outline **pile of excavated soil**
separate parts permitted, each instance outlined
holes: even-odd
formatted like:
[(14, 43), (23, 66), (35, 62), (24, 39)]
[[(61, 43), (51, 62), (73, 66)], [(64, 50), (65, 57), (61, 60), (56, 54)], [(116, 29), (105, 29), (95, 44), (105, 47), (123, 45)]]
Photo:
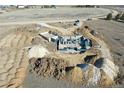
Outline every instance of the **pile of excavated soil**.
[(110, 77), (111, 76), (105, 73), (107, 72), (103, 72), (105, 71), (101, 69), (101, 77), (99, 82), (99, 86), (102, 87), (111, 87), (115, 84), (115, 80), (114, 82)]
[[(50, 77), (54, 78), (58, 80), (68, 80), (66, 81), (71, 82), (78, 87), (78, 86), (93, 87), (110, 87), (115, 84), (114, 78), (116, 78), (118, 73), (118, 69), (117, 68), (111, 61), (107, 59), (101, 60), (102, 62), (100, 67), (97, 67), (96, 63), (97, 63), (98, 65), (98, 60), (95, 64), (89, 64), (91, 63), (85, 64), (79, 64), (76, 66), (74, 66), (70, 67), (65, 60), (59, 58), (49, 57), (44, 57), (42, 58), (34, 58), (30, 59), (30, 72), (34, 73), (39, 76), (44, 77), (50, 78)], [(108, 65), (109, 67), (111, 63), (111, 68), (110, 66), (108, 70)], [(94, 58), (92, 60), (96, 61)]]
[(39, 45), (39, 44), (46, 48), (48, 51), (54, 51), (52, 52), (57, 51), (57, 45), (51, 42), (49, 42), (43, 38), (39, 35), (40, 36), (33, 37), (32, 42), (31, 40), (32, 45)]
[(101, 58), (97, 60), (94, 65), (99, 68), (101, 69), (113, 80), (118, 76), (119, 70), (118, 66), (117, 66), (110, 60), (106, 58)]
[(68, 78), (70, 82), (71, 80), (74, 84), (78, 85), (82, 86), (80, 85), (87, 87), (113, 87), (111, 86), (115, 84), (115, 81), (111, 79), (110, 75), (109, 75), (102, 69), (100, 69), (91, 64), (86, 65), (88, 66), (84, 66), (84, 65), (79, 67), (79, 66), (74, 67), (67, 71), (67, 78)]
[(41, 58), (36, 58), (38, 59), (34, 58), (30, 59), (30, 65), (32, 69), (30, 70), (37, 73), (36, 74), (46, 77), (54, 77), (58, 79), (63, 78), (63, 77), (65, 74), (65, 69), (68, 65), (66, 61), (62, 59), (49, 57), (45, 57)]
[(83, 78), (83, 74), (81, 68), (77, 67), (70, 67), (70, 70), (69, 67), (67, 67), (66, 70), (67, 71), (66, 75), (67, 79), (77, 85), (83, 84), (82, 83), (83, 79), (81, 78)]
[(49, 54), (48, 50), (40, 45), (35, 45), (31, 47), (30, 46), (28, 53), (29, 59), (34, 57), (37, 58), (41, 58), (48, 54)]

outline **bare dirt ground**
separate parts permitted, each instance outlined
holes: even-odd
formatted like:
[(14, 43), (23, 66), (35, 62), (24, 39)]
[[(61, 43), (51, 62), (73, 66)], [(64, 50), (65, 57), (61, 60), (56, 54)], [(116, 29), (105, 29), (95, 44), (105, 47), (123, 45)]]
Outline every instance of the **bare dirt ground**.
[(57, 22), (59, 23), (54, 23), (50, 24), (49, 22), (50, 25), (58, 27), (61, 27), (65, 29), (70, 28), (74, 26), (73, 24), (75, 23), (71, 22)]
[(57, 20), (73, 19), (81, 18), (90, 17), (96, 16), (109, 14), (108, 13), (110, 12), (110, 10), (101, 8), (74, 8), (64, 7), (66, 8), (62, 7), (64, 8), (57, 7), (56, 9), (26, 9), (16, 10), (8, 12), (7, 12), (0, 14), (0, 18), (1, 22), (10, 22), (25, 21), (42, 21)]
[(37, 75), (34, 73), (30, 73), (27, 69), (27, 73), (25, 73), (29, 76), (27, 77), (26, 77), (25, 81), (23, 83), (23, 87), (28, 88), (72, 88), (77, 87), (75, 85), (64, 80), (57, 80), (54, 78), (45, 78)]
[[(90, 28), (99, 32), (99, 34), (103, 35), (103, 37), (105, 41), (109, 46), (114, 59), (115, 64), (119, 66), (120, 72), (121, 75), (124, 76), (124, 23), (117, 22), (113, 21), (97, 20), (98, 21), (93, 21), (85, 22), (86, 25), (90, 26)], [(122, 81), (123, 83), (123, 80)], [(124, 84), (123, 85), (124, 87)]]
[[(10, 29), (9, 27), (10, 32), (8, 32), (6, 31), (7, 29), (3, 27), (0, 32), (3, 37), (1, 37), (0, 42), (0, 87), (22, 87), (22, 83), (24, 79), (26, 70), (28, 65), (28, 61), (26, 49), (24, 49), (24, 45), (25, 46), (30, 44), (32, 35), (28, 31), (26, 32), (21, 31), (23, 30), (18, 31), (18, 30), (14, 28), (10, 30)], [(4, 32), (5, 30), (5, 33), (2, 32)]]

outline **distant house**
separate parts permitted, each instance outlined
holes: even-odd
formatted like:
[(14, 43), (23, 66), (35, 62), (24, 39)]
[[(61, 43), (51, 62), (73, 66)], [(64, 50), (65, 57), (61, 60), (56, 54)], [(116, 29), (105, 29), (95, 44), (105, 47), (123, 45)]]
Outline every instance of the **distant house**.
[(36, 9), (48, 8), (56, 8), (56, 6), (54, 5), (27, 5), (27, 8), (35, 9), (38, 8)]
[(26, 5), (17, 5), (18, 10), (19, 9), (23, 9), (27, 7)]
[(0, 5), (0, 9), (4, 10), (5, 9), (16, 9), (18, 7), (15, 5)]
[(10, 7), (9, 5), (0, 5), (0, 9), (6, 9)]

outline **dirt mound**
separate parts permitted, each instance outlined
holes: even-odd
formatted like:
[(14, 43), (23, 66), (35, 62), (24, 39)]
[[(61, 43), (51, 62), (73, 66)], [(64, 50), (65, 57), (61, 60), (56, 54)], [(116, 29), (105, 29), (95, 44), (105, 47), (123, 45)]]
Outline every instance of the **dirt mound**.
[(93, 86), (97, 85), (97, 84), (100, 79), (100, 70), (99, 70), (94, 66), (90, 64), (91, 65), (87, 64), (79, 64), (75, 67), (70, 67), (71, 69), (67, 71), (67, 75), (70, 80), (76, 84), (86, 86), (84, 87), (88, 87), (92, 85)]
[(71, 81), (75, 83), (74, 84), (82, 85), (86, 87), (97, 87), (95, 86), (102, 87), (110, 87), (115, 84), (115, 81), (112, 79), (111, 78), (108, 74), (108, 73), (105, 72), (104, 69), (100, 69), (91, 64), (78, 64), (78, 65), (74, 67), (70, 67), (69, 69), (69, 66), (67, 71), (66, 69), (67, 73), (66, 71), (67, 78)]
[(119, 72), (119, 70), (118, 66), (117, 66), (110, 60), (106, 58), (101, 58), (97, 60), (94, 65), (99, 68), (104, 70), (105, 74), (106, 73), (113, 81), (115, 77), (116, 78)]
[(117, 85), (123, 84), (124, 86), (124, 75), (118, 74), (118, 77), (116, 78), (115, 79)]
[[(44, 57), (42, 58), (34, 58), (30, 59), (30, 65), (32, 69), (30, 70), (32, 71), (39, 75), (39, 76), (43, 76), (48, 78), (49, 77), (53, 77), (59, 80), (59, 79), (63, 79), (74, 83), (75, 84), (79, 86), (92, 87), (97, 87), (95, 86), (104, 87), (109, 87), (116, 83), (115, 82), (113, 79), (115, 76), (116, 78), (116, 74), (117, 72), (113, 69), (117, 69), (115, 68), (117, 67), (109, 67), (109, 74), (107, 70), (110, 63), (111, 65), (112, 66), (113, 66), (111, 62), (110, 61), (105, 59), (104, 61), (102, 60), (99, 61), (103, 61), (101, 67), (97, 67), (92, 64), (85, 63), (83, 64), (77, 64), (76, 66), (72, 66), (70, 67), (65, 60), (59, 58), (51, 57)], [(107, 64), (106, 62), (107, 60)]]
[(77, 85), (78, 83), (78, 85), (82, 83), (83, 79), (81, 78), (83, 78), (83, 74), (81, 68), (77, 67), (67, 67), (66, 70), (67, 71), (66, 75), (67, 79)]
[(39, 44), (46, 48), (50, 51), (54, 51), (57, 50), (57, 45), (51, 42), (49, 42), (44, 39), (40, 36), (37, 36), (33, 37), (31, 42), (33, 46), (34, 45), (39, 45)]
[(112, 86), (115, 82), (110, 78), (110, 76), (105, 73), (104, 70), (101, 69), (101, 77), (99, 83), (100, 87), (108, 87)]
[(68, 65), (66, 61), (62, 59), (48, 57), (44, 57), (42, 58), (37, 58), (39, 59), (34, 58), (30, 59), (30, 65), (32, 69), (32, 71), (36, 72), (38, 75), (41, 75), (45, 77), (54, 77), (58, 79), (64, 78), (65, 73), (65, 69)]
[(39, 45), (35, 45), (31, 47), (30, 47), (28, 52), (29, 58), (33, 58), (33, 57), (37, 58), (41, 58), (48, 54), (49, 54), (48, 50), (45, 48)]

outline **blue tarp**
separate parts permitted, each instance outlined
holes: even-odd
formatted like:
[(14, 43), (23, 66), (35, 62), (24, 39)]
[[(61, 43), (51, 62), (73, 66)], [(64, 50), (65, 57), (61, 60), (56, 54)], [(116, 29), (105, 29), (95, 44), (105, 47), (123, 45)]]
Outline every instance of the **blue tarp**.
[(89, 65), (87, 64), (77, 64), (77, 67), (79, 67), (84, 70), (86, 70), (87, 69)]

